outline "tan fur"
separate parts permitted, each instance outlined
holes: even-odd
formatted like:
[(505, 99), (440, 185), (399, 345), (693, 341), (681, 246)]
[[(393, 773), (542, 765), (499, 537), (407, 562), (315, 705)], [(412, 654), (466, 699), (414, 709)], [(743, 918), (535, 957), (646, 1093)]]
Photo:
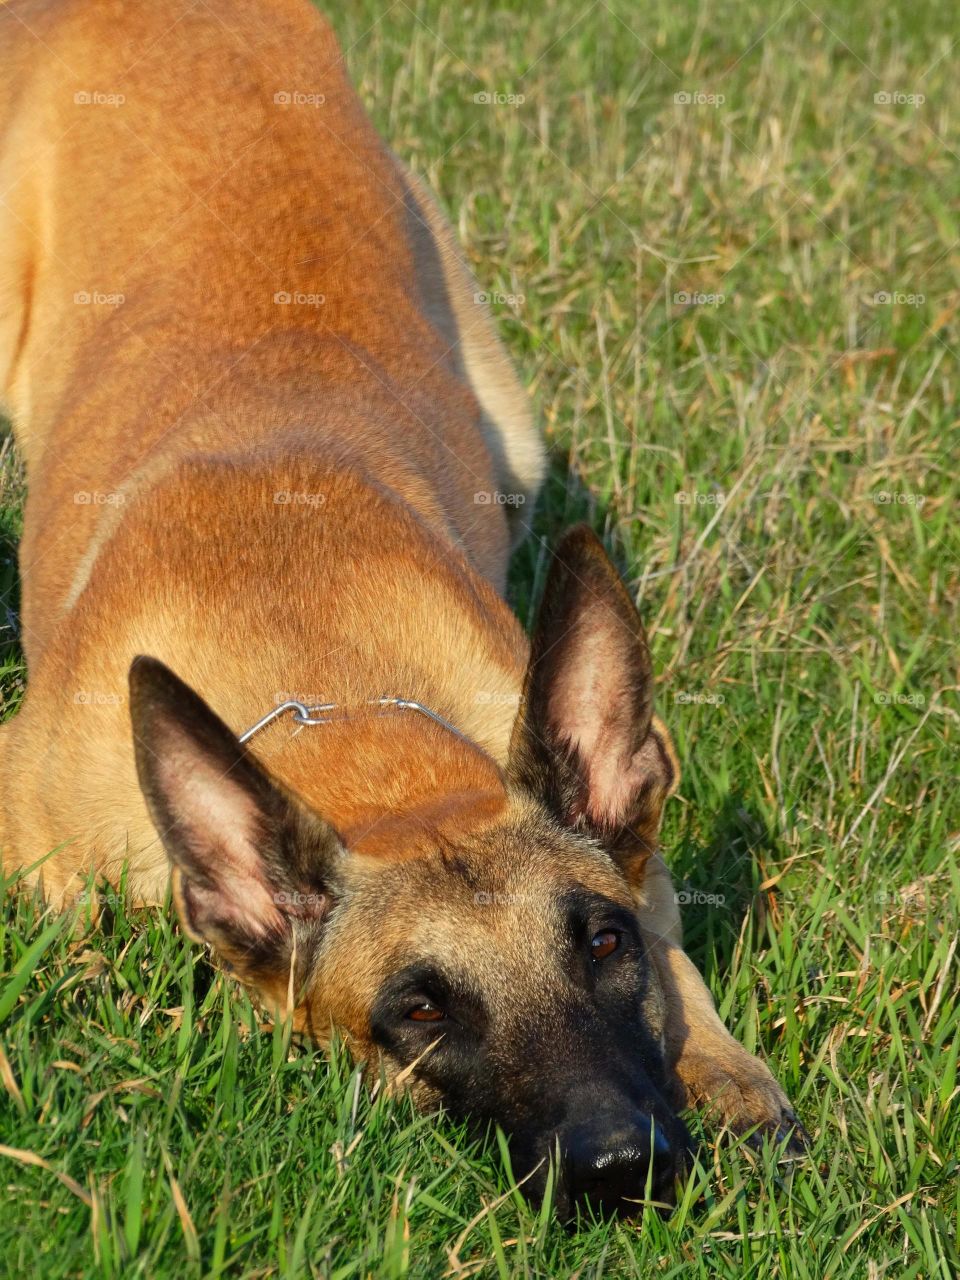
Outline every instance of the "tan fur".
[[(116, 883), (124, 863), (137, 901), (161, 902), (169, 867), (136, 783), (126, 696), (128, 666), (137, 652), (155, 655), (181, 675), (239, 733), (286, 694), (354, 706), (387, 693), (418, 699), (460, 727), (471, 747), (416, 717), (366, 715), (294, 735), (288, 721), (266, 729), (253, 748), (275, 777), (345, 833), (374, 876), (410, 867), (401, 896), (457, 951), (457, 913), (419, 884), (424, 830), (482, 832), (521, 813), (501, 782), (529, 647), (502, 597), (511, 538), (523, 526), (544, 471), (544, 453), (524, 394), (435, 201), (379, 140), (350, 86), (331, 30), (305, 0), (173, 0), (10, 0), (0, 12), (0, 391), (14, 420), (30, 486), (21, 554), (28, 689), (20, 714), (0, 731), (0, 841), (5, 871), (46, 861), (27, 875), (55, 905), (69, 904), (94, 873)], [(667, 997), (666, 1041), (689, 1099), (703, 1101), (740, 1089), (740, 1110), (770, 1119), (749, 1091), (769, 1074), (729, 1039), (682, 947), (667, 871), (644, 856), (636, 864), (639, 908)], [(316, 995), (296, 1016), (322, 1038), (331, 1019), (362, 1041), (373, 988), (410, 923), (395, 913), (365, 971), (370, 984)], [(534, 908), (490, 912), (490, 934), (470, 942), (502, 989), (536, 980), (530, 955), (503, 942), (527, 934)], [(322, 107), (275, 102), (280, 92), (323, 93)], [(527, 885), (549, 891), (550, 860), (527, 868)], [(77, 103), (76, 94), (124, 95), (122, 104)], [(361, 940), (331, 938), (330, 952), (349, 958)], [(276, 302), (278, 295), (324, 295), (321, 303)], [(74, 300), (81, 295), (123, 295), (123, 303)]]
[(717, 1015), (713, 1000), (698, 971), (683, 950), (680, 914), (672, 879), (660, 855), (650, 858), (637, 897), (639, 918), (644, 937), (658, 971), (666, 1003), (665, 1023), (667, 1059), (682, 1089), (681, 1105), (705, 1108), (734, 1128), (762, 1126), (789, 1107), (784, 1094), (765, 1065), (734, 1040)]

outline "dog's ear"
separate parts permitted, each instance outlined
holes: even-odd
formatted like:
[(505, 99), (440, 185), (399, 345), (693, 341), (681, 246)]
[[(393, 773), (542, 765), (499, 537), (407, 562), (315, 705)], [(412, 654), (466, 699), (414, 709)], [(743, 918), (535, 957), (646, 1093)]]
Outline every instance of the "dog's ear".
[(631, 874), (637, 872), (656, 847), (664, 801), (679, 783), (679, 764), (667, 730), (653, 714), (654, 685), (648, 643), (638, 612), (598, 538), (585, 526), (577, 526), (561, 539), (550, 569), (533, 635), (523, 699), (510, 746), (509, 776), (545, 801), (559, 822), (597, 837)]
[(296, 970), (306, 972), (325, 918), (334, 903), (345, 854), (335, 830), (274, 781), (205, 702), (167, 667), (152, 658), (137, 657), (129, 670), (130, 700), (138, 778), (150, 815), (172, 865), (174, 896), (183, 925), (191, 936), (212, 945), (239, 977), (279, 1003), (296, 957)]

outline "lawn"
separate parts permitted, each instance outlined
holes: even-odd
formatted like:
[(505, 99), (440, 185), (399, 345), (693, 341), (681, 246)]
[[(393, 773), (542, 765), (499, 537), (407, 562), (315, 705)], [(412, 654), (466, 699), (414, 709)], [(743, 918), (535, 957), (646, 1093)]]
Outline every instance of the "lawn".
[[(342, 1054), (329, 1059), (259, 1026), (250, 1005), (179, 932), (169, 911), (121, 912), (82, 938), (11, 888), (0, 921), (0, 1272), (43, 1276), (599, 1277), (951, 1278), (959, 1271), (960, 1135), (958, 930), (960, 905), (958, 417), (960, 330), (960, 98), (953, 4), (702, 3), (554, 0), (488, 6), (354, 0), (334, 16), (357, 85), (385, 137), (432, 183), (451, 215), (533, 396), (554, 455), (550, 480), (514, 566), (511, 595), (525, 620), (544, 576), (549, 540), (571, 520), (589, 519), (619, 558), (650, 627), (664, 714), (676, 738), (685, 776), (665, 822), (664, 844), (683, 895), (688, 945), (736, 1036), (769, 1059), (814, 1139), (808, 1161), (789, 1167), (709, 1134), (674, 1217), (563, 1229), (513, 1188), (496, 1146), (364, 1090)], [(3, 704), (12, 713), (25, 677), (16, 648), (15, 548), (23, 481), (8, 446), (2, 474)]]

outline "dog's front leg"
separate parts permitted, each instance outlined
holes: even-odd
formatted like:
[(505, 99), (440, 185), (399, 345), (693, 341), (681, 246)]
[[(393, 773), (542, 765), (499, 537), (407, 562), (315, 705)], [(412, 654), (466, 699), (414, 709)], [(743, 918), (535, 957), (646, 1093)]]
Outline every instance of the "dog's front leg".
[(680, 915), (670, 874), (659, 855), (649, 859), (638, 899), (638, 919), (651, 960), (655, 964), (665, 998), (665, 1046), (668, 1064), (677, 1088), (677, 1105), (702, 1107), (713, 1119), (739, 1133), (756, 1128), (783, 1138), (792, 1134), (791, 1149), (801, 1149), (802, 1128), (798, 1123), (787, 1098), (764, 1063), (746, 1051), (727, 1031), (717, 1014), (711, 995), (697, 969), (683, 951)]

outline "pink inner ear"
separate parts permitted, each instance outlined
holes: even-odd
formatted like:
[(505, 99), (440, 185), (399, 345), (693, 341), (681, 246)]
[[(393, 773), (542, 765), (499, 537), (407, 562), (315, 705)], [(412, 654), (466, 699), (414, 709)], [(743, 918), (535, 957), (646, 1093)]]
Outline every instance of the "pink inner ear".
[(553, 731), (576, 749), (586, 771), (588, 815), (598, 824), (614, 824), (627, 813), (648, 772), (644, 751), (634, 752), (636, 697), (629, 657), (636, 640), (603, 601), (596, 601), (578, 617), (567, 640), (563, 663), (555, 678), (549, 695), (548, 716)]
[(189, 750), (173, 748), (163, 754), (157, 773), (169, 807), (190, 850), (193, 864), (204, 873), (208, 884), (200, 884), (185, 867), (192, 901), (207, 925), (227, 925), (260, 935), (277, 930), (284, 922), (275, 891), (267, 882), (258, 845), (261, 834), (262, 814), (256, 802), (242, 786), (208, 760)]

